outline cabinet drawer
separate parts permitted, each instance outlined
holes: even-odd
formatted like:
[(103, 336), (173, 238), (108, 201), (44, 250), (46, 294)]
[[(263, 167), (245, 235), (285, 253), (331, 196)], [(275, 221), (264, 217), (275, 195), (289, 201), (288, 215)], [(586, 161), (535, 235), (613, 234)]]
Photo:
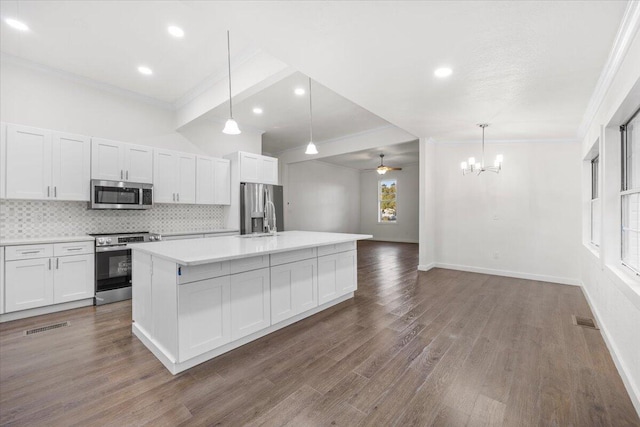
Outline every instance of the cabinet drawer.
[(262, 255), (264, 256), (259, 256), (237, 259), (230, 261), (230, 274), (234, 274), (269, 267), (269, 255)]
[(177, 280), (178, 284), (183, 284), (229, 275), (229, 261), (220, 262), (191, 266), (181, 266), (179, 267)]
[(53, 245), (54, 256), (60, 256), (77, 255), (90, 254), (94, 253), (95, 242), (91, 241), (87, 241), (85, 242), (77, 242), (57, 243)]
[(306, 248), (308, 249), (303, 249), (292, 251), (273, 254), (270, 255), (270, 265), (275, 266), (307, 259), (315, 258), (317, 255), (317, 248)]
[(40, 245), (31, 245), (11, 246), (5, 247), (5, 258), (7, 261), (28, 259), (52, 257), (53, 255), (53, 244), (42, 244)]
[(336, 253), (345, 252), (356, 249), (356, 241), (341, 243), (337, 244), (322, 246), (317, 248), (317, 252), (318, 256), (323, 256), (332, 254)]

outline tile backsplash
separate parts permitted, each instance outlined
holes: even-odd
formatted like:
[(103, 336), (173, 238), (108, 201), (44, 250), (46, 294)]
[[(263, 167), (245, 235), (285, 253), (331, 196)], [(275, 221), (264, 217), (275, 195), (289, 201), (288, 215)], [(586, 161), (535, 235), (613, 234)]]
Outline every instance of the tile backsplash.
[(209, 231), (213, 229), (224, 228), (223, 206), (155, 204), (150, 210), (133, 211), (119, 210), (92, 210), (87, 208), (88, 202), (17, 200), (1, 200), (0, 205), (0, 240), (9, 239), (83, 235), (89, 233), (101, 233), (147, 231), (160, 233)]

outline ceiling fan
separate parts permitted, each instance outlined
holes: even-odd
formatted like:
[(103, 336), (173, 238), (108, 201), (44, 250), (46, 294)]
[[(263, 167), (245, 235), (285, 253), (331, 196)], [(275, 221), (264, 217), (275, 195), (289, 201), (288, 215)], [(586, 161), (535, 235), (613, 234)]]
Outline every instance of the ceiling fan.
[(384, 156), (384, 154), (379, 154), (381, 162), (380, 164), (377, 168), (373, 169), (365, 169), (368, 170), (373, 170), (377, 171), (378, 174), (382, 175), (386, 173), (388, 171), (398, 170), (402, 170), (402, 168), (400, 168), (385, 166), (383, 162)]

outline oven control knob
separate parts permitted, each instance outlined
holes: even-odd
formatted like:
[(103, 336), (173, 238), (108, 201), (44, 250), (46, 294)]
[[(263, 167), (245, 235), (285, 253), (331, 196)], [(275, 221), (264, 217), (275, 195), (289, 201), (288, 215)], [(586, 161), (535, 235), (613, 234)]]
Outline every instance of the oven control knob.
[(154, 241), (156, 240), (156, 237), (153, 235), (152, 234), (149, 238), (149, 240), (153, 242)]
[(162, 240), (162, 236), (158, 234), (158, 235), (155, 236), (156, 241), (160, 241)]
[(97, 241), (98, 244), (101, 245), (105, 243), (105, 239), (103, 238), (98, 238)]
[(113, 241), (112, 240), (109, 236), (108, 238), (105, 239), (107, 240), (105, 240), (107, 244), (109, 244)]

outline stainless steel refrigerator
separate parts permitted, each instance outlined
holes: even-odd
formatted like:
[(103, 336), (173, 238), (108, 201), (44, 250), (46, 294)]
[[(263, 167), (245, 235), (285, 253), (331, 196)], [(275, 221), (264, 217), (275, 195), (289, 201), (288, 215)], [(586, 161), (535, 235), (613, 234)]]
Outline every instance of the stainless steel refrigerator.
[(273, 231), (284, 231), (283, 202), (283, 187), (276, 185), (249, 183), (240, 183), (240, 234), (262, 233)]

